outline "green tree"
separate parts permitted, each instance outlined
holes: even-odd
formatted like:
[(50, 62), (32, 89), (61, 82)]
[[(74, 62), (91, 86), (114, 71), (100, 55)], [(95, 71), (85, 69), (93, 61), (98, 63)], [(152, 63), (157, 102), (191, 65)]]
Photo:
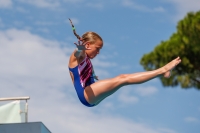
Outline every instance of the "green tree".
[(161, 67), (170, 61), (178, 56), (182, 59), (182, 60), (181, 64), (180, 64), (173, 69), (171, 77), (169, 78), (160, 77), (161, 81), (164, 86), (175, 86), (179, 85), (183, 88), (195, 88), (200, 90), (200, 11), (196, 12), (197, 13), (192, 12), (188, 13), (186, 17), (182, 20), (178, 22), (177, 28), (176, 32), (172, 34), (169, 40), (163, 41), (157, 46), (155, 48), (151, 53), (146, 54), (142, 57), (140, 62), (142, 66), (143, 66), (145, 70), (152, 70)]

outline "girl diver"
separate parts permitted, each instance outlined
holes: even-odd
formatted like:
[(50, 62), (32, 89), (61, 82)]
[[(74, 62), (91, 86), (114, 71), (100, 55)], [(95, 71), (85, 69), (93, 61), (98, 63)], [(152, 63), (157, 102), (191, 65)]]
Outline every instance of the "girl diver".
[[(70, 19), (69, 19), (71, 23), (74, 34), (77, 38), (79, 43), (75, 43), (76, 47), (77, 47), (73, 52), (70, 57), (68, 66), (69, 66), (70, 75), (72, 79), (74, 86), (78, 96), (81, 103), (88, 107), (92, 107), (99, 104), (100, 102), (108, 96), (112, 94), (120, 88), (126, 85), (128, 85), (140, 83), (145, 82), (158, 76), (162, 75), (167, 78), (170, 77), (171, 70), (177, 65), (181, 62), (181, 59), (178, 57), (162, 67), (152, 71), (141, 72), (129, 74), (122, 74), (113, 78), (103, 80), (99, 80), (97, 76), (95, 75), (94, 70), (92, 64), (90, 60), (91, 59), (95, 58), (99, 53), (103, 46), (103, 40), (97, 33), (93, 32), (88, 32), (84, 33), (81, 38), (76, 32), (74, 26), (71, 21)], [(95, 82), (93, 79), (97, 79), (99, 81)]]

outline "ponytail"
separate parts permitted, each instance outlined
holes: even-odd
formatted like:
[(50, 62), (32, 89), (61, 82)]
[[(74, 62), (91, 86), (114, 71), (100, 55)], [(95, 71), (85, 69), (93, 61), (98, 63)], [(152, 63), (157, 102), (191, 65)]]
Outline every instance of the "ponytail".
[(80, 40), (82, 38), (76, 33), (75, 28), (70, 18), (69, 17), (70, 24), (71, 22), (72, 29), (74, 34), (77, 38), (78, 39)]

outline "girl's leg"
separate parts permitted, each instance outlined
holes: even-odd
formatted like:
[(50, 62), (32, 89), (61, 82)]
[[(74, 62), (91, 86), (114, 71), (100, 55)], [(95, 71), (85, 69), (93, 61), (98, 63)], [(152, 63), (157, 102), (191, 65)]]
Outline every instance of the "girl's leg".
[(121, 87), (125, 85), (143, 83), (141, 82), (145, 82), (160, 75), (168, 76), (170, 74), (170, 70), (174, 68), (175, 66), (181, 62), (180, 58), (178, 57), (163, 67), (152, 71), (142, 72), (130, 74), (123, 74), (118, 76), (114, 78), (103, 80), (93, 83), (95, 84), (90, 84), (92, 85), (86, 87), (84, 91), (84, 95), (87, 101), (91, 104), (96, 104), (103, 100), (105, 98), (110, 95), (116, 91)]

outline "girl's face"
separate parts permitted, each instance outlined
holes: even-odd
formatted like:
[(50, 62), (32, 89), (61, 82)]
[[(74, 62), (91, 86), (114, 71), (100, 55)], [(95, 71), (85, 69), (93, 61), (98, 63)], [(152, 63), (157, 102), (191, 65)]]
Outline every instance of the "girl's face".
[(89, 48), (89, 49), (85, 51), (87, 55), (90, 59), (94, 59), (92, 58), (96, 57), (96, 55), (100, 53), (100, 51), (103, 46), (103, 42), (99, 39), (97, 39), (96, 42), (91, 44), (91, 43), (86, 44), (86, 47)]

